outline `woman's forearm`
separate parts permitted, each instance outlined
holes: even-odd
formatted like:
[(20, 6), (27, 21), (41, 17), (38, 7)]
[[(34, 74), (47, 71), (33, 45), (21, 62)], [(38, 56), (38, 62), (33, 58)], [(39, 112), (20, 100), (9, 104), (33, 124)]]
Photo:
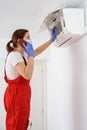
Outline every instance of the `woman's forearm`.
[(34, 50), (34, 52), (35, 56), (39, 55), (41, 53), (51, 45), (52, 41), (50, 40), (46, 42)]
[(27, 66), (25, 68), (25, 77), (30, 80), (32, 77), (34, 65), (34, 58), (32, 57), (31, 56), (28, 60)]

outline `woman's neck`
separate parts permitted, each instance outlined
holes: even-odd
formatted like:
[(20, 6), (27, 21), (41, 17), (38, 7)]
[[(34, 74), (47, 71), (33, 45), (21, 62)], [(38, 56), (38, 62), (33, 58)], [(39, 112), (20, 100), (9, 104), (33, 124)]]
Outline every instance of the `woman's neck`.
[(22, 49), (18, 47), (15, 49), (15, 50), (19, 52), (23, 55), (24, 55), (24, 49)]

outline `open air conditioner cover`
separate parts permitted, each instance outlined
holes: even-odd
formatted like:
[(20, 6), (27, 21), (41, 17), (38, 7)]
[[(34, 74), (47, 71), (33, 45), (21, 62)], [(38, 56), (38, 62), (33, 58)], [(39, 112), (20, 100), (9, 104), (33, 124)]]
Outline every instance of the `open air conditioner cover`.
[(65, 47), (73, 43), (81, 38), (85, 35), (87, 31), (84, 24), (84, 9), (76, 8), (61, 8), (57, 10), (48, 14), (42, 23), (40, 27), (39, 31), (43, 31), (47, 29), (48, 29), (50, 34), (51, 34), (51, 30), (53, 26), (56, 26), (56, 35), (57, 37), (53, 45), (57, 46), (58, 47)]

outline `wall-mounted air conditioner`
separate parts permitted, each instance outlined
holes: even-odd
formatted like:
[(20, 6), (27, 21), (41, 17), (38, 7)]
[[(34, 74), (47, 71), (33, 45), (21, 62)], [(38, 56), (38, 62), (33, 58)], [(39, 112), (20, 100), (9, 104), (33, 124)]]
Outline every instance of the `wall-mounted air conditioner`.
[(87, 31), (85, 26), (84, 15), (84, 9), (80, 8), (61, 8), (57, 10), (51, 13), (50, 12), (46, 18), (45, 18), (40, 27), (40, 30), (38, 31), (43, 31), (47, 29), (48, 29), (51, 34), (51, 30), (53, 26), (56, 26), (56, 33), (57, 37), (53, 45), (57, 46), (58, 47), (65, 47), (73, 43), (81, 38), (85, 35), (87, 34)]

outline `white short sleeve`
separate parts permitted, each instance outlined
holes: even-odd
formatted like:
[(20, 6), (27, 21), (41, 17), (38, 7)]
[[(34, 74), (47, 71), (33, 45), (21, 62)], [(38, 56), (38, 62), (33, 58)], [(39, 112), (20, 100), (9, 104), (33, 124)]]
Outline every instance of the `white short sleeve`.
[(9, 54), (8, 59), (10, 63), (11, 63), (13, 67), (18, 63), (20, 62), (24, 62), (22, 56), (19, 52), (13, 52)]
[(15, 70), (15, 66), (17, 63), (24, 62), (23, 58), (22, 57), (21, 53), (20, 53), (16, 51), (13, 52), (12, 52), (7, 56), (6, 65), (6, 74), (9, 80), (10, 78), (12, 80), (18, 77), (19, 75), (19, 73)]

